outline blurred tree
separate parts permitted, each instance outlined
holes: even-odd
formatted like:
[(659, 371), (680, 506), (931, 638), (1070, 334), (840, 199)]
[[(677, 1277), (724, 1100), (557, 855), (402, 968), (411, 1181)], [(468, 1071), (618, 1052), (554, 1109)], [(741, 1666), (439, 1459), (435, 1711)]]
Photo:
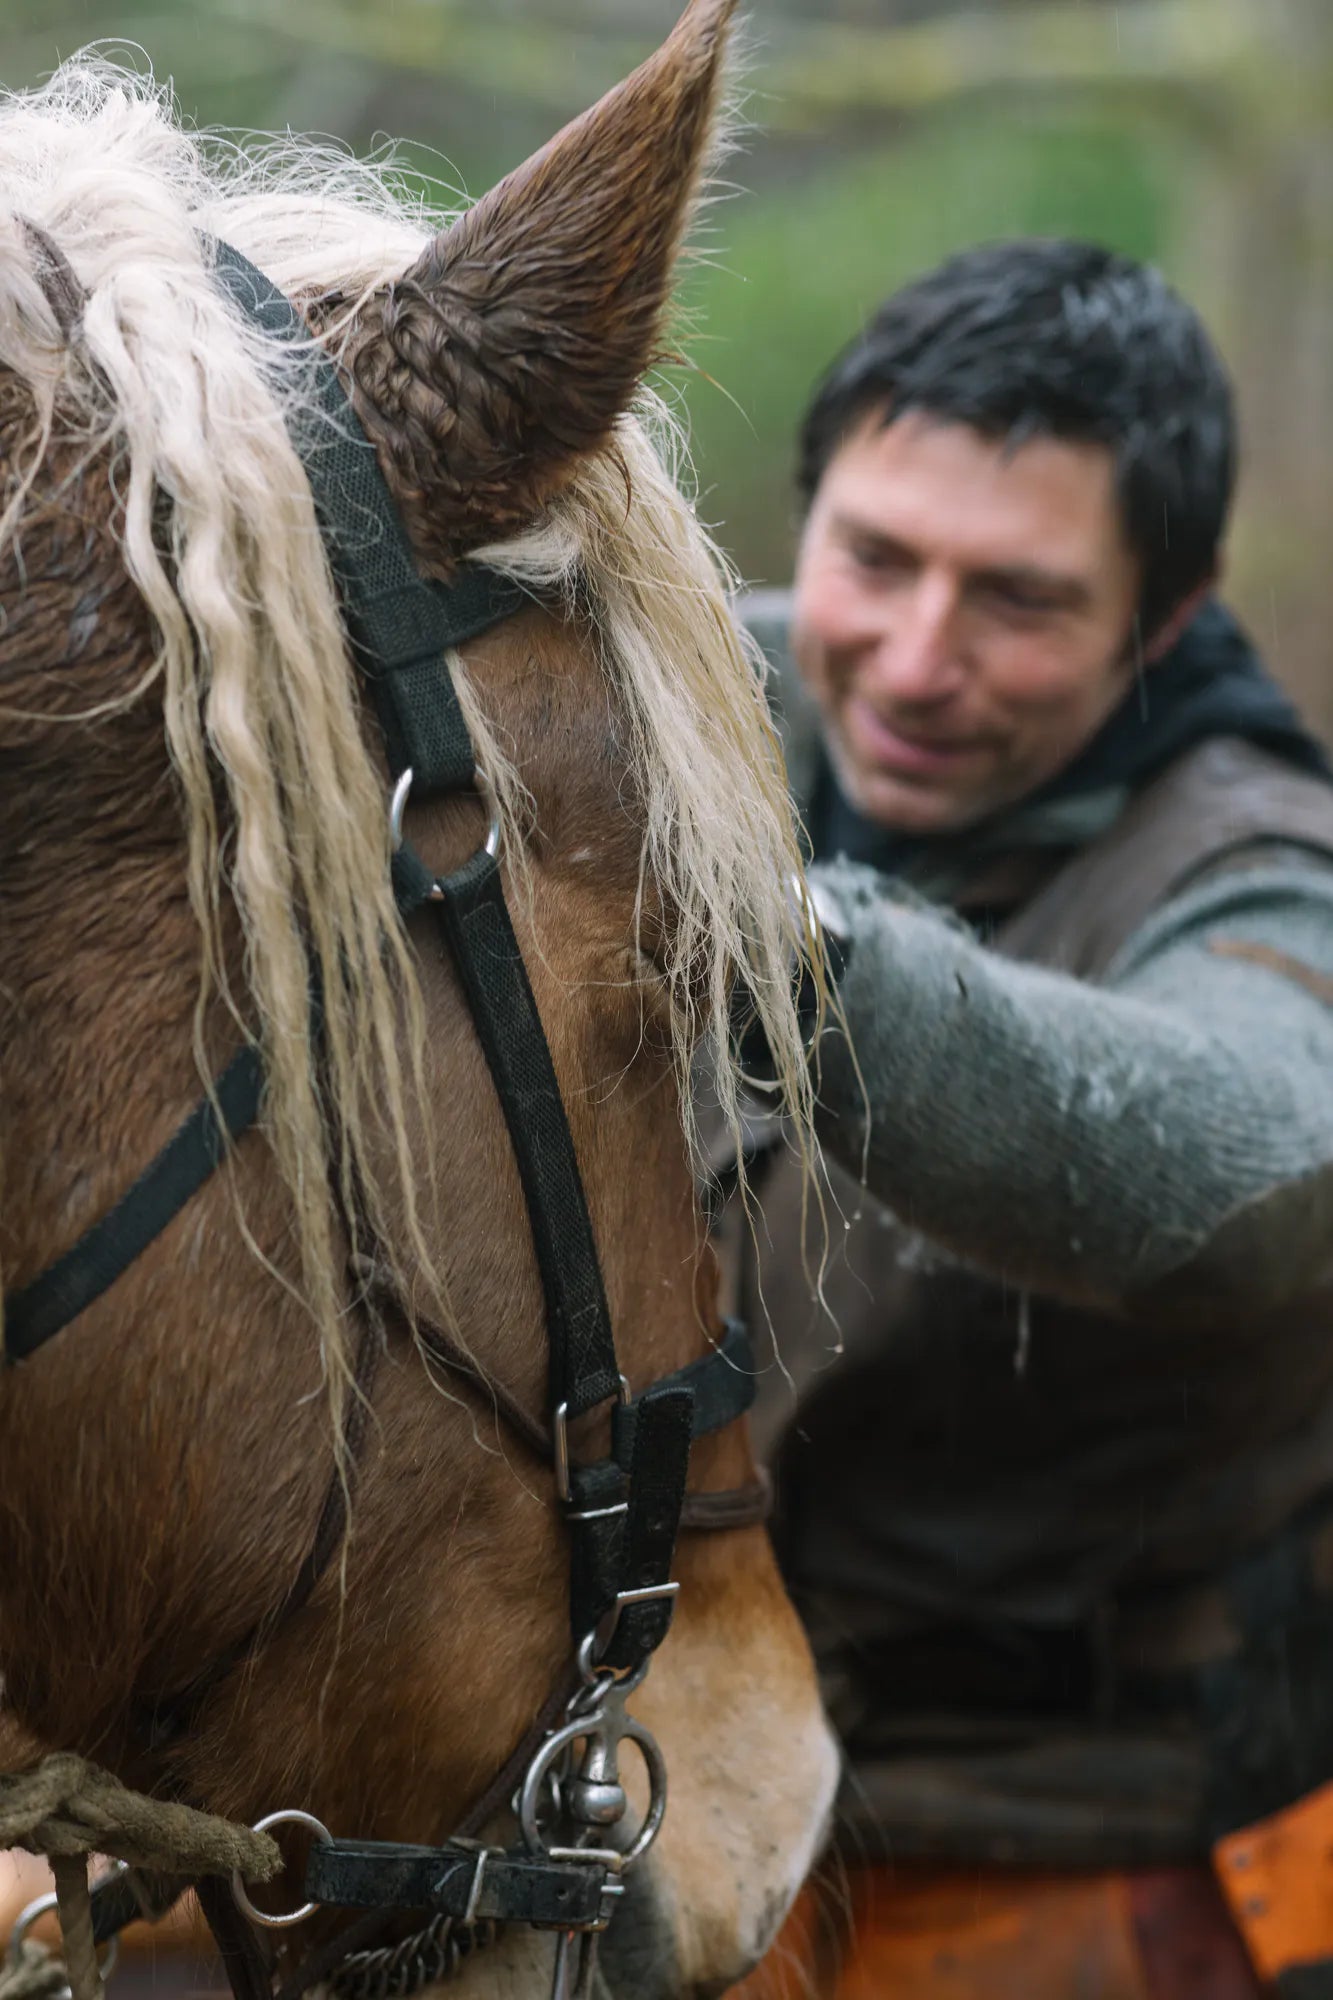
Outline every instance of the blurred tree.
[[(1333, 620), (1333, 583), (1319, 543), (1333, 508), (1333, 12), (1327, 0), (794, 0), (752, 0), (744, 112), (751, 128), (735, 174), (755, 193), (710, 210), (701, 265), (687, 285), (690, 368), (673, 378), (691, 421), (704, 510), (750, 574), (781, 577), (791, 559), (790, 436), (813, 378), (880, 295), (910, 272), (978, 236), (1041, 230), (1093, 235), (1163, 263), (1214, 324), (1240, 381), (1248, 456), (1234, 566), (1240, 601), (1283, 671), (1333, 725), (1333, 682), (1325, 633)], [(641, 57), (674, 19), (681, 0), (289, 0), (21, 0), (2, 0), (0, 72), (14, 86), (35, 82), (60, 56), (102, 35), (138, 43), (199, 123), (333, 131), (361, 150), (386, 131), (412, 135), (405, 157), (440, 203), (480, 190)]]

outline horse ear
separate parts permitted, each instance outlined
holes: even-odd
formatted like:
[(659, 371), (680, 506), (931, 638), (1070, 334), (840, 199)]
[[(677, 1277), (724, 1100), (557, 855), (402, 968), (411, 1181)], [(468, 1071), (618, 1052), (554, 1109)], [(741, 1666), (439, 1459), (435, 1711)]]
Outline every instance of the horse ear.
[(650, 59), (438, 236), (406, 275), (370, 300), (358, 328), (352, 366), (358, 410), (380, 451), (422, 559), (444, 566), (468, 549), (529, 523), (568, 475), (578, 457), (601, 446), (654, 356), (670, 292), (674, 264), (707, 161), (733, 0), (694, 0), (669, 38)]

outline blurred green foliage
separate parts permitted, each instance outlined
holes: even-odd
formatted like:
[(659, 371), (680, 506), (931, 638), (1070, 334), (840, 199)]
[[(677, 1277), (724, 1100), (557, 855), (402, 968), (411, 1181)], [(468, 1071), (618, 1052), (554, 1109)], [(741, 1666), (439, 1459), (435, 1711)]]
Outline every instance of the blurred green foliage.
[(1171, 240), (1177, 151), (1164, 134), (1148, 146), (1113, 120), (1013, 116), (997, 108), (955, 113), (907, 135), (891, 149), (881, 146), (828, 162), (790, 184), (725, 206), (718, 219), (719, 259), (684, 288), (698, 332), (689, 344), (690, 357), (706, 375), (684, 383), (703, 511), (750, 579), (781, 580), (790, 563), (794, 435), (811, 388), (835, 353), (893, 286), (957, 249), (983, 239), (1029, 233), (1087, 235), (1146, 258), (1161, 259)]
[[(747, 192), (713, 205), (684, 292), (687, 364), (666, 376), (689, 419), (703, 512), (750, 577), (780, 580), (791, 561), (793, 432), (815, 378), (881, 296), (904, 277), (979, 237), (1036, 231), (1094, 236), (1159, 262), (1204, 311), (1239, 379), (1246, 460), (1232, 569), (1234, 591), (1280, 669), (1333, 726), (1333, 575), (1323, 545), (1333, 518), (1333, 0), (749, 0), (746, 145), (725, 172)], [(478, 193), (631, 67), (670, 26), (684, 0), (0, 0), (0, 76), (12, 87), (36, 83), (60, 57), (101, 36), (138, 44), (197, 123), (333, 132), (358, 150), (401, 136), (436, 202)]]

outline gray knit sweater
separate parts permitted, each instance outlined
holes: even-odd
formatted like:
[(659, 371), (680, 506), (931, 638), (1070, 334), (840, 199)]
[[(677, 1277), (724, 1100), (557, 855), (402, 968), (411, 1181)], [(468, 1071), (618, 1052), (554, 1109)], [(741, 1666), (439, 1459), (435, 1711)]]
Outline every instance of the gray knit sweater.
[[(870, 1190), (917, 1230), (978, 1267), (1035, 1290), (1087, 1304), (1125, 1304), (1168, 1283), (1177, 1304), (1219, 1296), (1258, 1308), (1305, 1289), (1333, 1241), (1333, 867), (1299, 849), (1270, 846), (1237, 872), (1234, 864), (1160, 908), (1129, 942), (1102, 986), (1009, 961), (986, 949), (950, 915), (867, 868), (841, 861), (815, 867), (816, 881), (844, 914), (853, 943), (842, 995), (865, 1089), (839, 1032), (826, 1034), (820, 1052), (821, 1140), (854, 1173), (866, 1156)], [(810, 725), (770, 624), (751, 618), (778, 666), (790, 760), (798, 785), (810, 768)], [(1309, 984), (1231, 953), (1236, 942), (1269, 948), (1311, 970)], [(1097, 811), (1109, 821), (1119, 802), (1103, 798)]]

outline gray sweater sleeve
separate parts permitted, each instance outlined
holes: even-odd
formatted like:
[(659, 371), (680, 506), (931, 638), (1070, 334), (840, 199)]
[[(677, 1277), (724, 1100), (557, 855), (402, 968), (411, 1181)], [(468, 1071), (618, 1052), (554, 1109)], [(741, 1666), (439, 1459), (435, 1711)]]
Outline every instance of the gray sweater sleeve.
[(854, 1173), (865, 1159), (870, 1189), (904, 1221), (966, 1260), (1020, 1284), (1078, 1301), (1114, 1305), (1158, 1294), (1188, 1308), (1219, 1298), (1246, 1309), (1299, 1293), (1333, 1258), (1333, 867), (1280, 849), (1256, 868), (1215, 876), (1166, 906), (1131, 941), (1103, 987), (1000, 958), (935, 909), (910, 903), (874, 872), (841, 861), (814, 872), (847, 919), (853, 942), (842, 997), (860, 1071), (836, 1029), (820, 1043), (821, 1140)]

